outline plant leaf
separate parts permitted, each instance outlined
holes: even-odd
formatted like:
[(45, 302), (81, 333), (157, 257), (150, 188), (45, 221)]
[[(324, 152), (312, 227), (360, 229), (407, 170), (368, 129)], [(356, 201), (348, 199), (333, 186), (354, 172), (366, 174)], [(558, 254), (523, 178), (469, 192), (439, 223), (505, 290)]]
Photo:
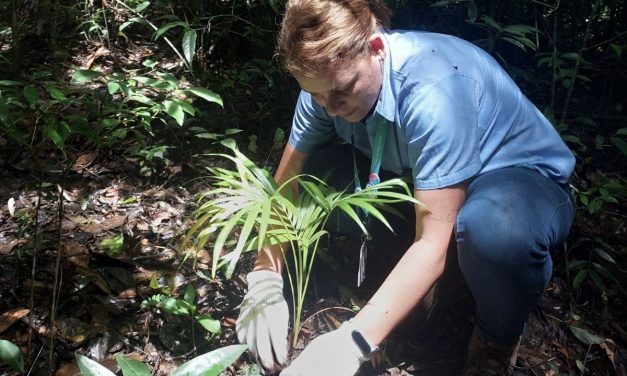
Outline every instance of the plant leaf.
[(187, 61), (191, 66), (196, 50), (196, 43), (197, 35), (196, 31), (192, 29), (188, 29), (183, 36), (182, 43), (182, 47), (184, 55)]
[(605, 342), (605, 339), (585, 329), (581, 328), (571, 325), (569, 328), (571, 332), (575, 335), (575, 337), (585, 344), (588, 345), (597, 345)]
[(165, 100), (164, 103), (164, 108), (167, 114), (174, 118), (179, 125), (182, 127), (185, 116), (185, 114), (182, 108), (179, 104), (172, 100)]
[(88, 376), (115, 376), (115, 374), (105, 367), (97, 362), (86, 357), (78, 353), (75, 354), (77, 363), (83, 375)]
[(36, 89), (33, 85), (29, 85), (25, 87), (24, 86), (23, 92), (24, 96), (27, 100), (28, 101), (31, 108), (35, 108), (36, 105), (39, 100), (39, 98), (38, 93)]
[(72, 78), (72, 82), (78, 84), (92, 81), (96, 78), (100, 77), (103, 75), (101, 73), (96, 71), (90, 70), (78, 69), (74, 74)]
[(605, 260), (615, 265), (617, 264), (613, 257), (603, 250), (602, 250), (599, 248), (595, 248), (594, 247), (593, 252)]
[(61, 102), (67, 102), (68, 98), (63, 94), (63, 92), (56, 87), (49, 85), (44, 85), (44, 87), (49, 94), (52, 98)]
[(573, 281), (573, 290), (578, 290), (580, 286), (588, 275), (589, 272), (588, 269), (583, 269), (578, 272)]
[(222, 99), (219, 95), (208, 89), (199, 87), (193, 87), (185, 90), (185, 91), (189, 92), (210, 102), (213, 102), (218, 104), (223, 107), (223, 103)]
[(247, 345), (229, 345), (199, 356), (185, 363), (176, 369), (172, 376), (217, 376), (230, 365), (248, 348)]
[(196, 291), (194, 287), (190, 284), (189, 286), (188, 284), (185, 290), (183, 300), (190, 304), (193, 304), (195, 299), (196, 299)]
[(201, 326), (211, 333), (212, 333), (216, 334), (221, 332), (221, 328), (220, 321), (216, 319), (213, 319), (211, 316), (207, 315), (200, 315), (196, 316), (196, 318), (197, 322), (198, 321)]
[(23, 356), (18, 346), (6, 340), (0, 340), (0, 359), (8, 365), (14, 370), (20, 372), (24, 372), (24, 365)]
[(180, 26), (187, 27), (187, 23), (180, 21), (176, 22), (172, 22), (165, 25), (160, 28), (154, 33), (153, 38), (155, 40), (156, 40), (162, 35), (170, 29), (176, 27)]
[(142, 362), (134, 359), (128, 359), (124, 357), (120, 354), (116, 354), (116, 361), (118, 365), (121, 369), (124, 376), (149, 376), (153, 373), (148, 366)]

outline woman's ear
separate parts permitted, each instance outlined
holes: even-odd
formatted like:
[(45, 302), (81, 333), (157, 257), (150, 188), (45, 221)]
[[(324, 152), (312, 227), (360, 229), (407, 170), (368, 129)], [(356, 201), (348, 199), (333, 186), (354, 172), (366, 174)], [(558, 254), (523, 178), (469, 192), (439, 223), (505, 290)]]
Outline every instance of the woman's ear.
[(374, 33), (369, 39), (370, 48), (373, 55), (377, 55), (381, 58), (385, 58), (385, 45), (384, 43), (382, 34), (378, 33)]

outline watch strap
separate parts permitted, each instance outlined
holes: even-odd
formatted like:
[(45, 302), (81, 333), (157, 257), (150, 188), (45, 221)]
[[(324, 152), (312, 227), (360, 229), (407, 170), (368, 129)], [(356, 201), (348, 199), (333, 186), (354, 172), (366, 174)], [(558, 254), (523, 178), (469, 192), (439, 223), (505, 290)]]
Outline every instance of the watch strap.
[(378, 347), (372, 345), (363, 335), (359, 330), (351, 330), (351, 336), (354, 342), (361, 352), (363, 358), (367, 359), (371, 357), (373, 353), (377, 351)]

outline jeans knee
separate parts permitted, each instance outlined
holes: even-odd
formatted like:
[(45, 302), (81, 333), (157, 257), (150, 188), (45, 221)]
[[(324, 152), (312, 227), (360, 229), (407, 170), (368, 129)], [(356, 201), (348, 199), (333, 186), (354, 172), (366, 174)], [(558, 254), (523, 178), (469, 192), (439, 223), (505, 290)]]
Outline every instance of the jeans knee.
[(504, 207), (493, 207), (489, 214), (477, 215), (471, 211), (462, 210), (458, 216), (456, 238), (460, 255), (460, 259), (466, 257), (471, 257), (479, 260), (483, 263), (500, 265), (504, 267), (512, 267), (522, 264), (529, 263), (530, 259), (542, 253), (537, 251), (538, 244), (532, 237), (532, 232), (524, 223), (520, 223), (514, 216), (514, 211)]

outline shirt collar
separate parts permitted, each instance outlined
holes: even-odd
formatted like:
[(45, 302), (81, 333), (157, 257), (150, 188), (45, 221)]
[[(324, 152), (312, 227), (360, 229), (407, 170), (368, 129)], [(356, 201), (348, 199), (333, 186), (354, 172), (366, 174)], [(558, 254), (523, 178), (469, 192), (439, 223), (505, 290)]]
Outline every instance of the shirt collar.
[(386, 50), (386, 56), (383, 63), (383, 73), (382, 84), (375, 110), (379, 114), (390, 122), (394, 122), (395, 114), (395, 98), (392, 89), (393, 72), (392, 67), (392, 53), (389, 42), (387, 37), (387, 33), (383, 32), (383, 39)]

